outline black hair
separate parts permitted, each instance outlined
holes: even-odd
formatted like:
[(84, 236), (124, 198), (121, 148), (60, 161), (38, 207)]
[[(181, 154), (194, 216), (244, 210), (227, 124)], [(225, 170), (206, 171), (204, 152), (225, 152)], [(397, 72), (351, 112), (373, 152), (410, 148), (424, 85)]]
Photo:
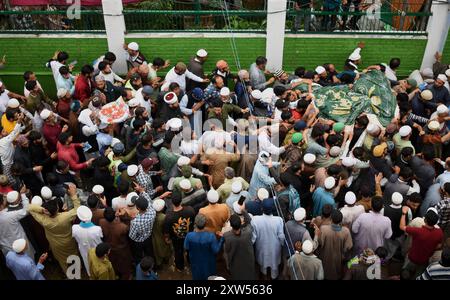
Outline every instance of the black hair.
[(378, 64), (379, 68), (380, 66), (380, 71), (383, 73), (385, 73), (386, 69), (385, 65), (381, 64)]
[(442, 251), (441, 256), (440, 264), (443, 266), (447, 268), (450, 267), (450, 247), (444, 247)]
[(139, 106), (139, 107), (136, 108), (134, 112), (135, 112), (135, 116), (136, 118), (141, 117), (146, 110), (144, 107)]
[(359, 116), (356, 120), (356, 123), (362, 127), (366, 127), (369, 123), (369, 120), (367, 116), (365, 115), (361, 115), (363, 116)]
[(381, 246), (379, 247), (375, 250), (375, 254), (381, 259), (385, 259), (388, 255), (388, 251), (385, 247)]
[(297, 109), (302, 110), (306, 110), (307, 106), (308, 108), (309, 103), (308, 101), (304, 99), (300, 99), (297, 103)]
[(70, 74), (68, 73), (70, 72), (68, 67), (64, 66), (62, 66), (59, 68), (59, 73), (62, 75)]
[(315, 74), (313, 71), (306, 71), (304, 74), (304, 78), (309, 79), (313, 79)]
[(69, 54), (67, 52), (63, 51), (62, 51), (58, 53), (57, 57), (57, 61), (61, 63), (65, 61), (69, 58)]
[(399, 176), (406, 180), (408, 180), (413, 177), (414, 174), (412, 169), (409, 167), (405, 166), (400, 169), (400, 171)]
[(174, 192), (171, 197), (172, 204), (175, 206), (179, 206), (180, 205), (182, 201), (182, 197), (180, 192), (178, 191), (174, 191)]
[(32, 71), (25, 71), (23, 75), (24, 80), (27, 82), (32, 74), (34, 74), (34, 72)]
[(60, 134), (58, 138), (58, 141), (63, 145), (65, 145), (70, 136), (71, 136), (73, 135), (69, 132), (64, 132), (60, 133)]
[(143, 272), (148, 272), (153, 270), (154, 264), (154, 260), (153, 258), (149, 256), (144, 256), (146, 257), (143, 257), (140, 263), (140, 267)]
[(98, 65), (98, 69), (101, 71), (103, 71), (107, 66), (108, 64), (109, 66), (109, 62), (103, 61), (101, 61)]
[(111, 246), (107, 243), (101, 242), (103, 243), (98, 244), (95, 249), (95, 253), (98, 258), (100, 258), (104, 256), (108, 253), (111, 248)]
[(415, 150), (411, 147), (406, 147), (401, 150), (401, 155), (404, 157), (408, 157), (413, 155), (414, 151)]
[(165, 123), (163, 119), (159, 118), (157, 118), (153, 120), (152, 124), (152, 128), (156, 129), (161, 128), (164, 124)]
[(56, 174), (52, 172), (53, 173), (48, 173), (46, 177), (47, 183), (52, 186), (57, 185), (59, 181), (57, 176)]
[(60, 160), (59, 160), (56, 165), (56, 169), (60, 171), (68, 167), (69, 165), (66, 161)]
[(299, 66), (301, 67), (297, 67), (294, 72), (295, 75), (301, 78), (303, 78), (304, 75), (306, 70), (305, 67)]
[(135, 119), (133, 123), (133, 129), (136, 130), (144, 126), (145, 126), (146, 122), (142, 119)]
[(315, 125), (315, 127), (314, 125), (311, 131), (311, 136), (313, 139), (323, 136), (325, 132), (322, 126)]
[(81, 68), (81, 73), (82, 75), (86, 75), (90, 74), (94, 72), (94, 68), (90, 65), (87, 64), (85, 65)]
[(338, 135), (336, 134), (332, 134), (328, 135), (328, 136), (326, 140), (327, 144), (331, 147), (334, 146), (338, 146), (340, 139)]
[(334, 209), (331, 214), (331, 219), (334, 225), (335, 224), (339, 224), (341, 223), (343, 219), (343, 215), (342, 214), (339, 210), (335, 209)]
[(446, 182), (443, 187), (443, 190), (448, 194), (450, 194), (450, 182)]
[(373, 211), (376, 212), (380, 212), (384, 205), (383, 204), (383, 198), (378, 196), (373, 196), (371, 200), (371, 206)]
[(42, 206), (44, 208), (50, 213), (50, 216), (55, 216), (59, 209), (58, 205), (57, 200), (53, 199), (43, 203)]
[(433, 226), (437, 224), (439, 220), (439, 217), (437, 213), (436, 215), (436, 212), (432, 210), (428, 210), (425, 215), (424, 220), (425, 218), (425, 223), (429, 226)]
[(154, 58), (152, 63), (154, 66), (161, 67), (165, 65), (165, 61), (161, 58), (159, 57), (155, 57), (157, 58)]
[(118, 185), (118, 192), (122, 195), (124, 195), (128, 193), (130, 187), (130, 183), (126, 180), (122, 180)]
[(33, 131), (30, 131), (28, 138), (30, 141), (34, 141), (40, 139), (42, 137), (41, 133), (35, 130), (31, 130)]
[(137, 208), (140, 210), (144, 211), (145, 210), (148, 208), (148, 202), (144, 197), (140, 196), (136, 201), (135, 203)]
[(258, 56), (256, 59), (256, 65), (260, 65), (268, 63), (267, 62), (267, 58), (263, 56)]
[(422, 195), (421, 197), (420, 193), (414, 192), (407, 196), (408, 201), (415, 203), (421, 204), (422, 202)]
[(113, 208), (111, 207), (106, 207), (104, 211), (103, 215), (106, 220), (111, 223), (112, 222), (114, 221), (115, 217), (115, 212)]
[(98, 204), (99, 199), (98, 198), (95, 194), (92, 194), (88, 196), (87, 201), (87, 206), (90, 208), (96, 208)]
[(396, 97), (398, 103), (403, 102), (407, 102), (409, 101), (409, 97), (407, 93), (398, 93)]
[(17, 109), (8, 109), (5, 111), (6, 117), (9, 120), (13, 120), (15, 116), (16, 113), (19, 113), (19, 110)]
[(400, 58), (392, 58), (389, 63), (390, 68), (393, 69), (397, 69), (400, 65)]
[(273, 90), (274, 94), (279, 97), (279, 96), (283, 95), (286, 91), (287, 90), (284, 86), (278, 85), (273, 88)]
[(231, 227), (235, 230), (237, 230), (241, 228), (241, 220), (239, 216), (235, 214), (233, 214), (230, 218), (230, 223)]
[(169, 91), (173, 91), (178, 88), (180, 88), (180, 85), (178, 83), (174, 82), (173, 82), (169, 84)]
[(292, 113), (289, 111), (283, 111), (281, 115), (281, 119), (284, 121), (285, 121), (289, 120), (292, 116)]
[(354, 157), (359, 159), (363, 157), (365, 152), (365, 151), (363, 147), (355, 147), (352, 152), (354, 156)]
[(107, 52), (106, 54), (105, 52), (104, 59), (107, 60), (112, 63), (112, 62), (116, 61), (116, 55), (112, 52)]
[(327, 172), (328, 175), (331, 176), (336, 176), (342, 171), (342, 167), (340, 165), (336, 164), (332, 164), (332, 165), (328, 167)]
[(347, 73), (344, 73), (340, 78), (341, 83), (346, 84), (350, 84), (354, 82), (354, 77), (351, 75)]
[(325, 204), (322, 208), (322, 212), (321, 214), (322, 218), (328, 218), (330, 217), (333, 210), (333, 207), (329, 204)]
[(360, 189), (360, 193), (362, 197), (367, 198), (372, 196), (373, 194), (373, 192), (371, 188), (367, 185), (362, 185)]
[(29, 80), (31, 81), (27, 81), (25, 85), (25, 88), (29, 91), (31, 91), (37, 86), (37, 82), (34, 80)]
[(427, 161), (435, 160), (433, 159), (436, 158), (436, 154), (434, 149), (430, 147), (424, 147), (422, 150), (423, 158)]

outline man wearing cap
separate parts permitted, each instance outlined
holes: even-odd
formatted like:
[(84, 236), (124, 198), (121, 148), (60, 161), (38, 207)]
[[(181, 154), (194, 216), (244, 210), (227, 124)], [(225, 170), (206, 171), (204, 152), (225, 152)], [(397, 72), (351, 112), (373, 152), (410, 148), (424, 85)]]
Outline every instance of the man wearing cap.
[[(158, 112), (162, 119), (167, 122), (166, 126), (170, 128), (170, 124), (169, 121), (173, 119), (183, 119), (183, 114), (180, 108), (179, 99), (178, 95), (174, 92), (167, 92), (163, 97), (163, 99), (164, 103), (163, 103), (161, 108)], [(172, 131), (178, 131), (178, 130), (181, 126), (181, 124), (176, 124), (178, 125), (174, 127)], [(177, 123), (179, 123), (178, 120)]]
[(261, 151), (258, 156), (258, 159), (253, 170), (252, 176), (250, 182), (249, 189), (249, 193), (252, 199), (255, 199), (257, 196), (257, 192), (260, 188), (271, 189), (272, 186), (276, 184), (276, 180), (272, 177), (270, 175), (269, 169), (273, 167), (278, 167), (281, 163), (272, 160), (269, 153), (265, 151)]
[(204, 106), (205, 102), (204, 101), (204, 93), (202, 89), (196, 86), (195, 88), (186, 93), (181, 99), (180, 104), (180, 109), (183, 114), (188, 117), (190, 122), (191, 128), (194, 128), (194, 118), (199, 123), (201, 117), (205, 111)]
[(431, 114), (431, 112), (436, 106), (436, 105), (433, 100), (433, 95), (431, 91), (427, 89), (419, 93), (416, 93), (414, 97), (412, 98), (411, 103), (412, 113), (415, 115), (425, 118), (429, 118)]
[(56, 151), (59, 136), (62, 132), (66, 132), (68, 130), (68, 126), (66, 124), (63, 128), (58, 122), (56, 117), (53, 112), (47, 109), (41, 110), (40, 117), (44, 122), (43, 126), (42, 131), (43, 136), (47, 142), (48, 150), (52, 153)]
[(151, 119), (152, 105), (153, 105), (151, 97), (152, 96), (154, 91), (152, 87), (148, 85), (146, 85), (136, 91), (135, 97), (139, 102), (139, 106), (144, 107), (149, 115), (149, 120), (151, 123)]
[(199, 210), (199, 214), (201, 214), (205, 216), (207, 220), (204, 230), (208, 231), (213, 233), (222, 231), (223, 227), (230, 217), (230, 212), (227, 205), (223, 203), (218, 203), (219, 199), (219, 195), (217, 191), (212, 188), (207, 194), (207, 199), (209, 203), (208, 206), (204, 207)]
[(61, 88), (57, 90), (57, 99), (58, 97), (56, 108), (57, 113), (64, 118), (67, 119), (69, 118), (69, 114), (71, 109), (71, 105), (72, 99), (70, 92), (67, 89)]
[(446, 75), (444, 74), (439, 74), (433, 84), (428, 85), (426, 89), (430, 90), (432, 92), (433, 96), (433, 102), (437, 104), (443, 104), (449, 107), (450, 103), (450, 95), (449, 91), (445, 86), (445, 82), (446, 84), (448, 80)]
[(290, 280), (324, 280), (324, 273), (323, 269), (322, 262), (318, 257), (314, 255), (314, 246), (313, 242), (309, 240), (305, 240), (304, 242), (296, 241), (295, 247), (296, 249), (295, 254), (290, 257), (287, 263), (289, 275)]
[(203, 83), (208, 83), (210, 79), (204, 79), (194, 74), (187, 69), (186, 65), (182, 62), (178, 62), (166, 75), (165, 79), (165, 83), (161, 87), (161, 91), (167, 91), (171, 83), (176, 82), (180, 87), (183, 92), (186, 92), (186, 80), (189, 79), (196, 82)]
[(259, 216), (254, 216), (251, 221), (253, 229), (252, 241), (254, 245), (256, 260), (260, 268), (261, 273), (268, 278), (268, 268), (270, 268), (270, 275), (271, 279), (276, 279), (279, 274), (279, 266), (281, 262), (282, 248), (286, 240), (283, 228), (283, 219), (278, 216), (273, 216), (272, 213), (275, 207), (275, 203), (273, 198), (267, 198), (262, 201), (263, 215)]
[(135, 97), (136, 93), (139, 89), (143, 87), (143, 83), (141, 77), (138, 73), (132, 73), (130, 76), (130, 78), (125, 85), (125, 88), (131, 90), (131, 93), (132, 97)]
[(343, 216), (343, 218), (342, 225), (347, 227), (347, 228), (351, 229), (353, 223), (359, 216), (360, 215), (365, 212), (364, 206), (356, 204), (355, 204), (357, 199), (355, 193), (351, 191), (348, 191), (345, 195), (345, 202), (346, 204), (340, 210)]
[(95, 80), (96, 86), (93, 92), (94, 95), (98, 96), (102, 99), (106, 99), (104, 104), (112, 102), (116, 100), (120, 97), (121, 97), (124, 92), (124, 88), (115, 85), (109, 81), (106, 80), (104, 76), (100, 74), (95, 77)]
[[(201, 78), (205, 78), (204, 69), (203, 71), (203, 66), (206, 61), (208, 57), (208, 52), (204, 49), (199, 49), (196, 53), (195, 57), (192, 57), (189, 62), (186, 69), (195, 75)], [(186, 78), (186, 91), (190, 91), (197, 87), (204, 89), (206, 86), (203, 84), (194, 81), (188, 78)]]
[(410, 140), (410, 138), (412, 134), (412, 129), (410, 126), (406, 125), (400, 128), (398, 133), (393, 136), (393, 140), (395, 147), (395, 149), (398, 156), (405, 147), (411, 147), (413, 150), (413, 155), (415, 155), (415, 149), (413, 145)]
[(228, 63), (224, 60), (220, 60), (216, 62), (216, 64), (215, 69), (212, 71), (211, 76), (221, 76), (224, 82), (224, 86), (228, 86), (229, 80), (231, 80), (235, 78), (236, 77), (232, 74), (231, 73)]
[(244, 179), (241, 177), (235, 177), (235, 171), (234, 169), (230, 167), (226, 167), (224, 170), (225, 178), (224, 182), (217, 190), (218, 194), (219, 192), (220, 199), (222, 203), (225, 202), (225, 201), (232, 192), (232, 186), (234, 182), (238, 181), (242, 184), (240, 191), (239, 191), (235, 193), (240, 193), (242, 189), (243, 190), (246, 191), (249, 187), (249, 183)]
[(184, 248), (188, 253), (191, 265), (192, 275), (192, 280), (206, 280), (208, 276), (216, 274), (216, 255), (221, 250), (224, 240), (223, 235), (220, 231), (216, 233), (220, 237), (218, 241), (216, 238), (216, 234), (205, 230), (207, 219), (203, 214), (198, 214), (195, 218), (195, 231), (187, 233), (184, 243)]
[(161, 268), (163, 264), (167, 264), (172, 256), (172, 248), (170, 244), (166, 243), (163, 235), (163, 229), (164, 225), (165, 217), (166, 216), (164, 212), (166, 206), (164, 200), (160, 199), (154, 199), (152, 206), (155, 211), (156, 211), (156, 215), (154, 225), (152, 231), (152, 243), (154, 252), (155, 262), (155, 269)]
[(392, 235), (389, 239), (385, 239), (384, 246), (388, 251), (387, 259), (391, 259), (396, 253), (398, 248), (402, 247), (405, 240), (405, 236), (403, 231), (399, 229), (401, 214), (402, 216), (402, 209), (403, 197), (400, 193), (396, 192), (391, 195), (391, 203), (384, 204), (384, 216), (388, 217), (391, 221), (391, 225)]
[(222, 199), (226, 199), (225, 202), (228, 206), (231, 211), (233, 208), (234, 203), (239, 201), (241, 197), (244, 197), (244, 203), (245, 203), (251, 200), (250, 195), (244, 188), (244, 185), (242, 181), (238, 179), (239, 177), (237, 178), (232, 180), (231, 189), (231, 193), (225, 198), (220, 198)]
[(419, 228), (406, 225), (406, 217), (410, 208), (404, 205), (402, 208), (402, 215), (400, 219), (400, 229), (412, 237), (412, 244), (404, 263), (403, 270), (406, 271), (406, 279), (412, 279), (423, 273), (428, 264), (430, 258), (436, 250), (441, 248), (444, 235), (442, 229), (434, 225), (438, 224), (439, 214), (435, 208), (428, 209), (424, 218), (425, 224)]
[(212, 106), (219, 105), (222, 103), (220, 96), (220, 92), (221, 90), (224, 86), (224, 82), (222, 77), (220, 76), (215, 76), (211, 78), (211, 83), (208, 85), (204, 91), (203, 99), (208, 106)]
[(77, 210), (80, 205), (79, 199), (77, 195), (77, 190), (75, 184), (69, 184), (68, 194), (73, 203), (74, 208), (65, 212), (59, 212), (57, 200), (51, 200), (46, 202), (42, 207), (34, 204), (29, 205), (28, 210), (35, 220), (44, 227), (46, 237), (49, 243), (50, 248), (53, 255), (58, 262), (63, 271), (66, 272), (67, 266), (67, 257), (78, 254), (77, 244), (72, 237), (72, 224), (77, 214)]
[[(28, 215), (27, 210), (29, 205), (29, 201), (25, 194), (21, 195), (18, 191), (11, 191), (6, 194), (6, 197), (0, 196), (0, 248), (5, 256), (10, 251), (13, 243), (17, 239), (24, 239), (28, 241), (27, 236), (22, 226), (20, 221)], [(31, 245), (27, 249), (28, 256), (34, 258), (35, 251)]]
[(12, 98), (21, 99), (22, 101), (26, 101), (26, 97), (23, 96), (9, 91), (10, 90), (7, 90), (5, 85), (1, 80), (0, 83), (0, 115), (1, 115), (5, 112), (8, 105), (9, 100)]
[(72, 237), (76, 240), (78, 244), (78, 248), (82, 258), (88, 275), (90, 276), (89, 267), (88, 257), (88, 253), (89, 249), (94, 248), (102, 242), (103, 234), (100, 226), (96, 226), (95, 224), (91, 222), (92, 218), (92, 211), (86, 206), (81, 206), (77, 208), (77, 216), (81, 223), (76, 225), (72, 225)]
[(24, 239), (18, 239), (13, 242), (12, 247), (13, 250), (8, 252), (6, 256), (6, 264), (12, 271), (17, 280), (45, 280), (41, 272), (44, 268), (43, 264), (48, 257), (47, 253), (42, 254), (39, 259), (37, 264), (35, 263), (33, 258), (29, 256), (26, 252), (28, 248), (28, 242)]
[(152, 206), (149, 205), (149, 201), (141, 196), (136, 200), (136, 206), (139, 212), (135, 219), (130, 222), (130, 229), (129, 236), (132, 242), (131, 246), (132, 246), (133, 257), (137, 265), (144, 256), (152, 256), (152, 252), (153, 252), (151, 240), (151, 235), (156, 213)]
[(15, 125), (12, 131), (8, 133), (2, 126), (0, 136), (0, 156), (2, 167), (3, 173), (11, 179), (12, 178), (10, 172), (11, 167), (14, 162), (14, 154), (15, 148), (13, 142), (18, 136), (23, 129), (22, 124), (23, 119), (23, 115), (21, 115)]
[(128, 44), (124, 44), (124, 48), (127, 52), (126, 57), (128, 68), (129, 69), (133, 68), (138, 67), (143, 64), (147, 64), (146, 58), (145, 57), (141, 52), (139, 49), (139, 45), (135, 42), (132, 42)]
[(87, 107), (95, 85), (93, 81), (93, 77), (94, 71), (93, 67), (90, 65), (85, 65), (81, 68), (81, 72), (78, 76), (75, 81), (75, 91), (73, 97), (81, 102), (83, 107)]
[(306, 218), (306, 213), (305, 209), (300, 207), (295, 210), (293, 214), (293, 219), (286, 222), (285, 227), (285, 236), (288, 237), (288, 243), (284, 245), (284, 257), (288, 260), (295, 252), (294, 245), (298, 242), (304, 243), (306, 240), (313, 241), (306, 226), (304, 222)]
[(336, 207), (336, 203), (334, 197), (333, 191), (335, 187), (336, 183), (336, 181), (334, 177), (329, 177), (327, 178), (326, 178), (324, 183), (324, 187), (318, 187), (314, 192), (312, 196), (313, 198), (313, 217), (316, 217), (320, 215), (322, 211), (322, 209), (325, 204), (329, 204), (333, 206), (334, 207)]

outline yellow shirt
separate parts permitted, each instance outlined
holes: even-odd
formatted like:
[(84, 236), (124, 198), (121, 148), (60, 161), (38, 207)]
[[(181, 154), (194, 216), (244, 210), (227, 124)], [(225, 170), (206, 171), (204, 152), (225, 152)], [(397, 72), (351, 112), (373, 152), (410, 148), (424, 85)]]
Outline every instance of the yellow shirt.
[(89, 267), (91, 275), (90, 278), (92, 280), (115, 280), (115, 273), (111, 263), (108, 258), (104, 258), (102, 259), (97, 257), (95, 253), (95, 248), (91, 248), (88, 253)]
[(1, 124), (3, 128), (8, 134), (12, 132), (17, 122), (18, 121), (12, 121), (14, 122), (9, 121), (6, 117), (6, 113), (5, 115), (4, 113), (1, 119)]

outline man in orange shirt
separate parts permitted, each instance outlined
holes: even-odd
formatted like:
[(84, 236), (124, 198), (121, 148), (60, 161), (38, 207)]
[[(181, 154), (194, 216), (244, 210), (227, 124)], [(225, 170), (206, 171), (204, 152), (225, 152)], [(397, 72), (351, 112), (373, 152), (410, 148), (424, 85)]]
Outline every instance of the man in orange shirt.
[(209, 205), (200, 209), (198, 214), (203, 214), (207, 219), (205, 230), (213, 233), (220, 232), (225, 223), (229, 220), (230, 216), (230, 212), (226, 204), (221, 204), (217, 203), (219, 199), (219, 195), (217, 191), (213, 189), (207, 192), (207, 197)]

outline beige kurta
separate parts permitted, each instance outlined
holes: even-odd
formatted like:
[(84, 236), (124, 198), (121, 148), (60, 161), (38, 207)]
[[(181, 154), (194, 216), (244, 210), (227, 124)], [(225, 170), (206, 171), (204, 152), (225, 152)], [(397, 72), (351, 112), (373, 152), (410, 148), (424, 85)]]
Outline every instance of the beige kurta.
[(203, 230), (215, 233), (221, 231), (223, 227), (230, 217), (230, 211), (227, 204), (209, 204), (208, 206), (204, 207), (199, 210), (199, 214), (203, 214), (207, 218), (205, 229)]
[(78, 249), (76, 241), (72, 238), (72, 223), (76, 216), (77, 208), (81, 205), (77, 196), (71, 198), (75, 207), (67, 212), (59, 213), (54, 217), (51, 217), (42, 213), (43, 208), (37, 205), (30, 204), (28, 209), (30, 213), (37, 222), (43, 226), (51, 250), (53, 255), (60, 265), (64, 272), (66, 272), (68, 266), (66, 261), (68, 256), (73, 255), (78, 255)]
[(240, 159), (240, 155), (237, 153), (230, 153), (223, 150), (213, 149), (215, 148), (209, 148), (205, 154), (204, 157), (205, 160), (209, 160), (212, 164), (209, 167), (208, 173), (213, 176), (213, 185), (214, 189), (219, 189), (220, 185), (224, 183), (225, 177), (224, 171), (226, 167), (228, 167), (230, 162), (237, 161)]
[(319, 256), (322, 261), (324, 270), (324, 278), (328, 280), (337, 280), (343, 278), (343, 273), (344, 259), (346, 254), (353, 246), (351, 235), (347, 227), (337, 227), (334, 225), (324, 225), (320, 227), (321, 233), (319, 240), (320, 253)]

